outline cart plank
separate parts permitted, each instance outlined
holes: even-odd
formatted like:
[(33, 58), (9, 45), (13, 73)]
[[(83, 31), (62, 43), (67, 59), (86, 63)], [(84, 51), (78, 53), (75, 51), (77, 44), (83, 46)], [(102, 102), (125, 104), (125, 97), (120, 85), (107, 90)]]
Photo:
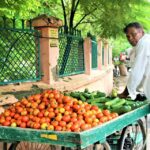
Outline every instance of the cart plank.
[(141, 107), (123, 115), (119, 116), (119, 117), (108, 122), (93, 128), (89, 130), (77, 133), (73, 132), (62, 132), (43, 130), (38, 130), (25, 128), (25, 129), (17, 127), (15, 127), (17, 128), (0, 126), (0, 140), (3, 141), (26, 141), (44, 143), (48, 143), (52, 145), (60, 145), (68, 147), (75, 147), (79, 149), (85, 148), (90, 145), (98, 141), (103, 142), (106, 138), (108, 136), (115, 132), (120, 130), (124, 128), (126, 126), (145, 116), (150, 113), (150, 105), (148, 104)]

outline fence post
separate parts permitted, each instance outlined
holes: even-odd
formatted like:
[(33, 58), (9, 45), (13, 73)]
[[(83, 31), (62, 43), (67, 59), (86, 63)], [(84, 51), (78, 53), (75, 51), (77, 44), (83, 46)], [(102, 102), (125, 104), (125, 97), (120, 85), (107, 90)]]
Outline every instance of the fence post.
[(59, 55), (58, 37), (58, 27), (62, 25), (62, 21), (58, 19), (53, 17), (49, 17), (45, 15), (42, 15), (32, 20), (32, 25), (35, 29), (39, 30), (41, 34), (40, 41), (40, 49), (41, 69), (43, 74), (42, 81), (45, 83), (49, 84), (55, 81), (57, 76), (57, 62)]
[(101, 70), (102, 68), (102, 39), (98, 39), (98, 70)]
[(104, 40), (104, 66), (107, 67), (108, 65), (108, 41), (106, 40)]
[(112, 46), (110, 44), (109, 49), (109, 64), (112, 65)]
[(90, 75), (92, 70), (92, 43), (90, 38), (85, 38), (84, 41), (84, 54), (85, 68), (85, 74), (86, 74)]

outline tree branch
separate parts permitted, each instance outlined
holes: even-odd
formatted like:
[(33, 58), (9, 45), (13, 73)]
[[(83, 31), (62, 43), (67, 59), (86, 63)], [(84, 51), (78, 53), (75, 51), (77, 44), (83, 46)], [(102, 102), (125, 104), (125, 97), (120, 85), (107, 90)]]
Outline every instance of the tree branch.
[(81, 24), (95, 23), (99, 21), (85, 21), (80, 23)]
[(80, 0), (78, 0), (76, 3), (75, 7), (74, 8), (74, 14), (75, 12), (76, 11)]
[(70, 29), (73, 28), (73, 22), (75, 11), (74, 13), (75, 1), (76, 0), (72, 0), (72, 3), (70, 17), (70, 21), (69, 25)]
[(97, 9), (96, 7), (95, 9), (94, 9), (83, 16), (79, 21), (74, 27), (74, 29), (77, 28), (78, 25), (89, 15)]
[(63, 10), (64, 18), (64, 23), (66, 27), (67, 25), (67, 19), (65, 7), (64, 2), (65, 1), (61, 0), (61, 2)]

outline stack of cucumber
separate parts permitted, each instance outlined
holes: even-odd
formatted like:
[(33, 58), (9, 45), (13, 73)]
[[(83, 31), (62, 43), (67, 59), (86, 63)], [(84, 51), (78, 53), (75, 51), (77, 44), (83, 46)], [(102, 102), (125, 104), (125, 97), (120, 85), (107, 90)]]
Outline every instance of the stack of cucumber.
[(76, 98), (85, 102), (89, 102), (87, 103), (98, 106), (101, 109), (107, 109), (111, 111), (112, 112), (117, 112), (119, 114), (123, 114), (135, 109), (144, 105), (148, 103), (147, 99), (146, 101), (136, 101), (129, 99), (121, 99), (118, 97), (106, 97), (106, 94), (102, 92), (98, 91), (91, 92), (90, 93), (88, 89), (85, 89), (84, 92), (78, 92), (80, 91), (74, 92), (69, 93), (70, 96)]
[(108, 109), (113, 112), (118, 112), (116, 113), (121, 114), (126, 113), (139, 107), (143, 106), (143, 105), (148, 103), (148, 101), (134, 101), (130, 99), (122, 99), (118, 97), (112, 99), (111, 97), (100, 97), (102, 98), (95, 99), (92, 101), (93, 100), (88, 100), (87, 102), (93, 105), (97, 105), (99, 108), (104, 109)]

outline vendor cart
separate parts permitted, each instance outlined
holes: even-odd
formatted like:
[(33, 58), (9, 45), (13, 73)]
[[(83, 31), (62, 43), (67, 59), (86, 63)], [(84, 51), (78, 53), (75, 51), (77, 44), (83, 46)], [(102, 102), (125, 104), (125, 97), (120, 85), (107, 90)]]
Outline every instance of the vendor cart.
[[(64, 149), (74, 148), (78, 150), (83, 149), (95, 143), (101, 143), (105, 148), (107, 150), (112, 149), (107, 141), (107, 137), (118, 131), (122, 130), (120, 145), (120, 146), (119, 150), (123, 150), (124, 148), (125, 136), (127, 131), (127, 127), (131, 125), (132, 123), (136, 125), (135, 121), (138, 124), (141, 130), (142, 135), (143, 145), (145, 144), (147, 131), (146, 130), (146, 125), (144, 128), (144, 124), (141, 120), (141, 118), (146, 117), (150, 112), (150, 106), (149, 104), (145, 104), (145, 105), (125, 114), (122, 115), (110, 121), (86, 131), (80, 132), (62, 132), (64, 131), (58, 132), (54, 131), (42, 130), (38, 130), (26, 128), (25, 129), (17, 127), (13, 128), (14, 127), (9, 127), (1, 126), (0, 129), (0, 138), (1, 142), (4, 142), (3, 150), (7, 150), (7, 143), (11, 143), (9, 150), (17, 150), (17, 146), (18, 146), (20, 142), (25, 141), (31, 142), (46, 143), (52, 145), (61, 145), (63, 150)], [(93, 149), (96, 149), (96, 146), (94, 146)]]

